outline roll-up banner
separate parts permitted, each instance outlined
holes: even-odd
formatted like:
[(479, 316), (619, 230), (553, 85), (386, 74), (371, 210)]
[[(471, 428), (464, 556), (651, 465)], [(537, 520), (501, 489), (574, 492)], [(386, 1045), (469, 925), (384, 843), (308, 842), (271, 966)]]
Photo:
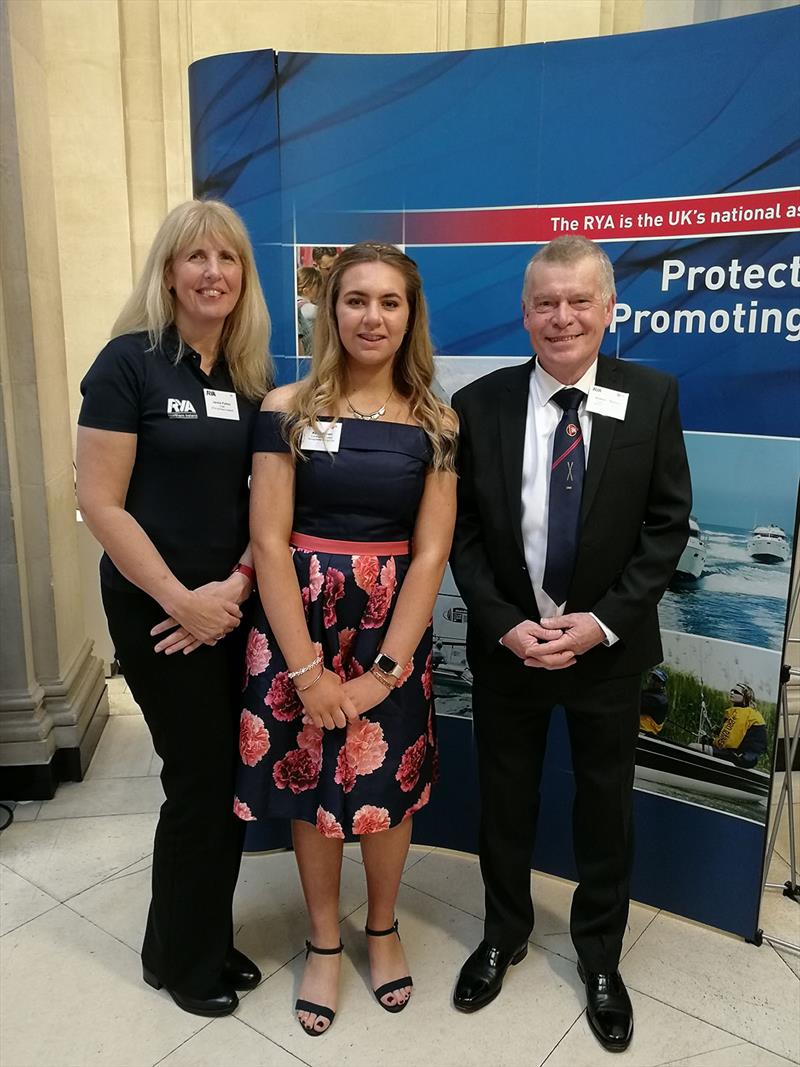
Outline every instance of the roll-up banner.
[[(580, 233), (601, 242), (616, 268), (617, 304), (603, 347), (605, 354), (658, 367), (676, 376), (695, 495), (691, 537), (660, 609), (665, 661), (645, 676), (636, 775), (637, 849), (633, 898), (752, 938), (757, 920), (776, 734), (776, 708), (796, 521), (800, 434), (800, 140), (800, 7), (677, 29), (581, 41), (438, 54), (361, 56), (250, 52), (203, 59), (189, 69), (195, 195), (223, 198), (241, 213), (249, 227), (274, 324), (273, 347), (280, 382), (303, 375), (308, 342), (302, 310), (310, 300), (303, 269), (363, 238), (397, 243), (419, 263), (430, 308), (439, 387), (446, 396), (474, 378), (531, 356), (519, 309), (522, 274), (535, 249), (559, 234)], [(415, 817), (415, 841), (475, 851), (479, 808), (471, 723), (471, 677), (464, 653), (467, 612), (448, 570), (435, 609), (434, 673), (442, 772), (430, 805)], [(553, 716), (534, 866), (555, 875), (575, 877), (569, 819), (573, 786), (565, 724)], [(287, 826), (250, 824), (248, 848), (270, 848), (288, 842)]]

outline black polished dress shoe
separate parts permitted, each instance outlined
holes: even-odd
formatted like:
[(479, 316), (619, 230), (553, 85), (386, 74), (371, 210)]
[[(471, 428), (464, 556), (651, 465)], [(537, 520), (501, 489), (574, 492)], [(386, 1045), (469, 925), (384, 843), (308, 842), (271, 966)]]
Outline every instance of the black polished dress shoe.
[[(205, 997), (197, 997), (167, 988), (166, 990), (178, 1006), (183, 1010), (192, 1014), (207, 1017), (217, 1017), (231, 1014), (237, 1007), (239, 1003), (237, 995), (231, 988), (221, 986), (218, 990)], [(143, 968), (143, 977), (145, 982), (156, 989), (162, 989), (162, 983), (157, 976), (146, 968)]]
[(515, 951), (507, 952), (490, 945), (483, 940), (462, 967), (455, 989), (453, 999), (454, 1006), (460, 1011), (467, 1013), (476, 1011), (490, 1003), (500, 993), (506, 971), (510, 965), (515, 965), (523, 960), (528, 950), (527, 941)]
[(624, 1051), (630, 1043), (633, 1033), (633, 1015), (632, 1006), (625, 985), (618, 971), (610, 973), (591, 972), (578, 962), (578, 972), (586, 987), (587, 1017), (591, 1029), (595, 1037), (607, 1051), (616, 1052)]
[(228, 953), (222, 971), (221, 978), (224, 984), (238, 990), (250, 990), (256, 987), (263, 978), (257, 965), (237, 949), (231, 948)]

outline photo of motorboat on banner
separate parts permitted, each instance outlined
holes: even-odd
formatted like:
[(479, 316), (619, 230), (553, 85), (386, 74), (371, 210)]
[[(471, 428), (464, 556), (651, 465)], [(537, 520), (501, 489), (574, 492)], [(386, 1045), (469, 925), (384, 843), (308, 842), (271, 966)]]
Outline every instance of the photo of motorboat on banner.
[(800, 443), (795, 439), (697, 433), (684, 435), (692, 474), (693, 502), (689, 541), (677, 565), (676, 574), (659, 608), (662, 627), (778, 650), (782, 649), (791, 567), (795, 499), (794, 492), (800, 467)]

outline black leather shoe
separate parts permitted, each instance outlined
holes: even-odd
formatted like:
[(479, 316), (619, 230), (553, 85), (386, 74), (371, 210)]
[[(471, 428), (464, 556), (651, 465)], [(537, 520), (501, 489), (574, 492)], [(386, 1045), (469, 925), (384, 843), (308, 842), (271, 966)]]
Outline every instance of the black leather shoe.
[(506, 971), (510, 965), (515, 965), (524, 959), (528, 950), (527, 942), (513, 952), (506, 952), (490, 945), (483, 940), (465, 963), (461, 970), (454, 993), (453, 1002), (456, 1009), (466, 1013), (474, 1012), (490, 1003), (500, 993)]
[(237, 949), (233, 948), (228, 953), (223, 968), (221, 976), (223, 983), (237, 990), (250, 990), (256, 987), (263, 977), (257, 965)]
[(633, 1033), (633, 1015), (632, 1006), (625, 985), (618, 971), (611, 973), (602, 973), (587, 971), (579, 961), (578, 972), (586, 987), (587, 1017), (591, 1029), (595, 1037), (607, 1051), (616, 1052), (624, 1051), (630, 1043)]
[[(239, 1001), (235, 992), (227, 987), (223, 987), (206, 997), (197, 997), (181, 993), (176, 990), (166, 989), (173, 1000), (182, 1010), (192, 1014), (207, 1017), (215, 1017), (229, 1015), (237, 1008)], [(143, 972), (144, 981), (155, 989), (162, 989), (162, 983), (154, 973), (144, 967)]]

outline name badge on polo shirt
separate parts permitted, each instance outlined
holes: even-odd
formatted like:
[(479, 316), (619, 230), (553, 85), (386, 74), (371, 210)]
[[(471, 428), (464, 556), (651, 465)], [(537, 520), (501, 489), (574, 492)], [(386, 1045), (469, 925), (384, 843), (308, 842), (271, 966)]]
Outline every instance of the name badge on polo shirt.
[(585, 411), (614, 418), (623, 422), (625, 418), (629, 394), (595, 385), (589, 392)]
[(239, 421), (239, 415), (236, 392), (224, 391), (204, 388), (206, 411), (207, 417)]
[(332, 453), (338, 452), (340, 445), (340, 440), (343, 423), (339, 422), (321, 431), (312, 426), (306, 427), (302, 433), (300, 445), (301, 450), (320, 451), (326, 451)]

